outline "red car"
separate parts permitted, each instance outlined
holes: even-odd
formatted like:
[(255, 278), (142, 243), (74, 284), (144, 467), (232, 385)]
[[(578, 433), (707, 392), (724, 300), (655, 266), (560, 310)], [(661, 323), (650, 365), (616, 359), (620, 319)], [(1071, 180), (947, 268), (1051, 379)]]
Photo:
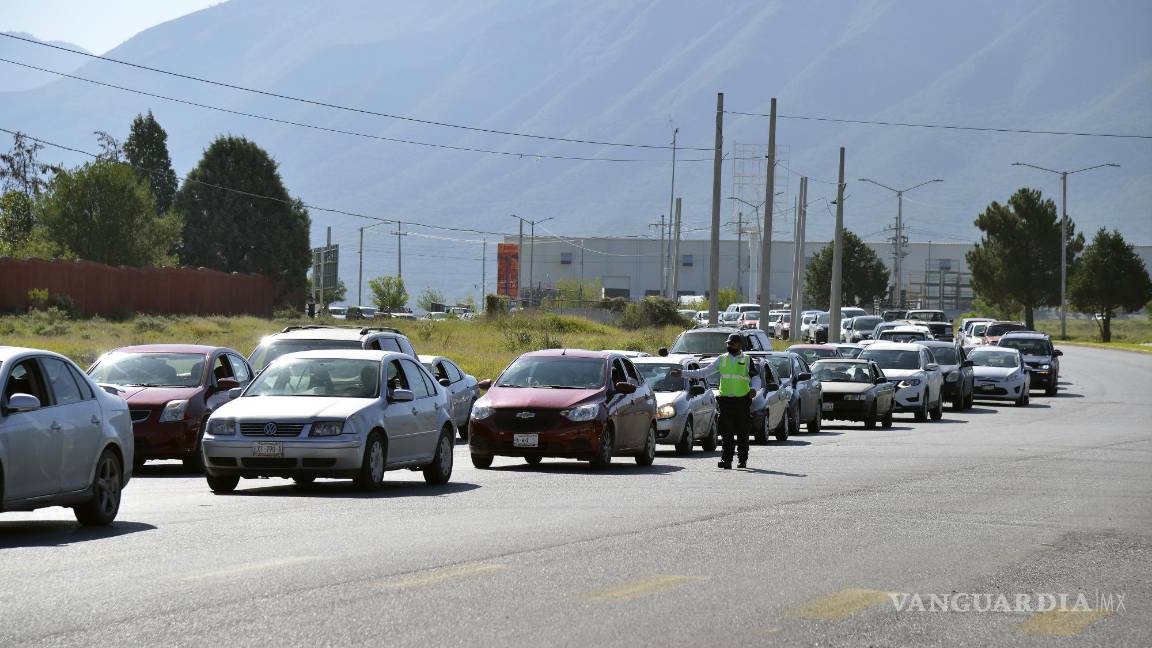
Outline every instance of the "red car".
[(87, 371), (90, 377), (108, 391), (124, 398), (128, 403), (133, 425), (135, 448), (135, 462), (138, 467), (150, 459), (181, 459), (188, 469), (201, 469), (201, 443), (204, 423), (214, 409), (228, 400), (228, 391), (248, 384), (252, 378), (251, 368), (240, 352), (227, 348), (196, 345), (157, 344), (124, 347), (102, 355)]
[(481, 381), (480, 386), (489, 392), (474, 404), (471, 414), (469, 444), (473, 464), (479, 468), (490, 468), (495, 456), (523, 457), (530, 465), (539, 464), (544, 457), (561, 457), (590, 461), (595, 468), (604, 468), (614, 456), (633, 456), (640, 466), (652, 465), (655, 457), (656, 412), (653, 392), (627, 358), (612, 352), (555, 349), (524, 354), (508, 366), (495, 381)]

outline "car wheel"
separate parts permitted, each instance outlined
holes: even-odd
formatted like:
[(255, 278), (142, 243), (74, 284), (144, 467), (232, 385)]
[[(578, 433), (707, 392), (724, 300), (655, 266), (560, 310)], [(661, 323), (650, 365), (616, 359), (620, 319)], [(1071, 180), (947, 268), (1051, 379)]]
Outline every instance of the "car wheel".
[(764, 412), (764, 415), (761, 420), (761, 424), (755, 428), (752, 435), (755, 443), (760, 444), (767, 444), (770, 436), (770, 431), (768, 428), (770, 413), (767, 407)]
[(240, 480), (239, 476), (217, 476), (207, 475), (206, 478), (209, 488), (215, 493), (230, 493), (234, 491)]
[(686, 419), (680, 440), (675, 446), (676, 453), (680, 455), (686, 455), (692, 452), (695, 439), (693, 421), (690, 416)]
[(960, 411), (964, 409), (965, 397), (961, 388), (956, 396), (951, 402), (950, 406), (953, 411)]
[(635, 462), (640, 466), (650, 466), (654, 463), (656, 449), (655, 434), (654, 426), (649, 428), (645, 445), (642, 451), (635, 456)]
[(810, 434), (815, 434), (821, 432), (822, 418), (822, 401), (818, 401), (815, 414), (812, 420), (807, 423), (807, 432)]
[(943, 415), (943, 398), (942, 393), (938, 398), (935, 407), (931, 411), (930, 415), (932, 420), (940, 420)]
[(184, 470), (188, 472), (201, 473), (204, 471), (204, 460), (202, 443), (203, 435), (207, 425), (207, 417), (201, 423), (195, 448), (191, 456), (185, 457), (182, 461)]
[(1014, 402), (1017, 407), (1026, 407), (1029, 403), (1029, 393), (1025, 390), (1021, 396)]
[(479, 469), (487, 469), (492, 466), (494, 458), (492, 455), (485, 455), (473, 453), (471, 455), (471, 460), (474, 466)]
[(542, 463), (542, 457), (538, 456), (528, 456), (524, 457), (525, 461), (528, 465), (534, 466), (538, 465)]
[(591, 458), (591, 466), (596, 469), (601, 469), (606, 468), (611, 462), (614, 448), (613, 429), (607, 426), (602, 432), (600, 436), (600, 444), (595, 455)]
[(438, 440), (436, 452), (431, 463), (423, 468), (423, 474), (427, 484), (432, 485), (442, 485), (448, 483), (452, 473), (454, 457), (454, 435), (450, 427), (446, 426)]
[(1052, 376), (1050, 384), (1045, 388), (1045, 395), (1050, 397), (1052, 396), (1056, 396), (1058, 391), (1057, 378), (1056, 376)]
[(706, 452), (714, 452), (718, 446), (717, 416), (713, 414), (711, 423), (708, 434), (701, 443), (701, 448)]
[(372, 491), (378, 489), (382, 486), (385, 469), (385, 451), (383, 442), (377, 432), (371, 432), (368, 437), (360, 469), (353, 482), (357, 488), (364, 491)]
[(787, 408), (781, 417), (781, 421), (774, 434), (774, 437), (777, 441), (782, 442), (787, 441), (790, 433), (790, 417)]
[(292, 477), (293, 480), (296, 486), (301, 487), (306, 487), (312, 485), (315, 481), (316, 478), (313, 476), (308, 476), (296, 476)]
[(875, 404), (874, 404), (868, 415), (864, 418), (864, 429), (873, 429), (876, 427), (877, 419), (877, 412)]
[(116, 517), (120, 504), (123, 481), (122, 465), (118, 456), (111, 449), (104, 449), (98, 460), (91, 488), (92, 496), (88, 501), (74, 508), (75, 517), (80, 524), (86, 526), (102, 526), (111, 523)]
[(893, 424), (894, 402), (881, 421), (881, 426), (884, 428), (891, 428)]

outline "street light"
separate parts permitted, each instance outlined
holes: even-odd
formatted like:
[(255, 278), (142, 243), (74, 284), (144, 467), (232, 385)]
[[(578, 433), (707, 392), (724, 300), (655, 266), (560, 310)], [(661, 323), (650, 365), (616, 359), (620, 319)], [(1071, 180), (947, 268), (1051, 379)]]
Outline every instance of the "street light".
[(894, 297), (897, 307), (903, 306), (902, 277), (903, 239), (902, 202), (903, 194), (929, 184), (943, 181), (943, 179), (931, 179), (905, 189), (897, 189), (867, 178), (859, 178), (860, 182), (867, 182), (896, 193), (898, 200), (898, 210), (896, 219), (895, 236), (894, 272), (895, 276), (894, 287)]
[[(531, 294), (534, 278), (534, 230), (536, 225), (553, 219), (555, 217), (549, 217), (533, 221), (513, 214), (511, 217), (521, 220), (521, 245), (520, 249), (522, 252), (522, 227), (525, 222), (530, 225), (530, 244), (531, 248), (530, 255), (530, 273), (529, 280), (530, 290), (529, 303), (531, 304), (532, 297)], [(520, 288), (518, 283), (518, 297), (519, 299)]]
[(382, 221), (371, 225), (359, 228), (359, 261), (358, 284), (357, 306), (363, 305), (362, 296), (363, 262), (363, 238), (365, 230), (390, 223), (390, 221)]
[(1112, 163), (1105, 163), (1070, 171), (1058, 171), (1028, 163), (1014, 162), (1011, 166), (1024, 166), (1061, 176), (1062, 195), (1061, 242), (1061, 267), (1060, 278), (1061, 288), (1060, 307), (1061, 339), (1067, 339), (1066, 317), (1067, 251), (1067, 213), (1066, 209), (1067, 195), (1067, 176), (1073, 174), (1105, 167), (1114, 167), (1119, 168), (1120, 164)]

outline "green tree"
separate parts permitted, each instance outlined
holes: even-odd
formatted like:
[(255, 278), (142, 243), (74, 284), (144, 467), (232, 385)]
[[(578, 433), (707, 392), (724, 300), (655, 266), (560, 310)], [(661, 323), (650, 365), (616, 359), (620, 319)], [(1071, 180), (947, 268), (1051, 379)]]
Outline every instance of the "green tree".
[[(851, 231), (844, 229), (842, 239), (842, 306), (862, 306), (871, 304), (886, 293), (889, 279), (889, 271), (876, 253)], [(833, 243), (830, 242), (814, 256), (807, 266), (805, 274), (805, 303), (820, 307), (830, 307), (830, 296), (833, 255)]]
[(719, 289), (718, 296), (718, 310), (723, 311), (731, 304), (744, 302), (744, 297), (740, 291), (734, 287), (727, 287)]
[(409, 298), (402, 277), (382, 276), (369, 280), (369, 287), (372, 293), (374, 302), (380, 311), (387, 312), (397, 312), (405, 307)]
[(1101, 313), (1102, 318), (1097, 320), (1102, 342), (1111, 342), (1111, 322), (1116, 312), (1136, 311), (1152, 298), (1152, 280), (1142, 260), (1117, 230), (1109, 232), (1102, 228), (1096, 234), (1092, 242), (1084, 251), (1070, 279), (1068, 294), (1072, 306), (1078, 311), (1091, 314)]
[(158, 216), (150, 191), (137, 177), (129, 165), (97, 160), (72, 170), (58, 173), (39, 203), (37, 228), (42, 228), (45, 238), (83, 259), (113, 265), (146, 266), (170, 262), (169, 254), (179, 237), (181, 226), (179, 218), (173, 215)]
[(242, 137), (221, 136), (211, 144), (196, 167), (190, 172), (174, 198), (174, 209), (184, 217), (184, 230), (179, 255), (184, 265), (208, 267), (224, 271), (261, 274), (277, 279), (281, 287), (280, 300), (305, 289), (306, 274), (311, 265), (309, 242), (310, 217), (302, 202), (291, 198), (283, 184), (275, 161), (256, 144)]
[(431, 311), (434, 304), (446, 304), (446, 298), (442, 293), (430, 287), (426, 287), (420, 294), (417, 299), (417, 306), (423, 310), (427, 311)]
[[(1009, 308), (1014, 304), (1023, 309), (1026, 327), (1033, 328), (1035, 307), (1057, 305), (1060, 298), (1060, 224), (1055, 203), (1049, 199), (1043, 199), (1040, 190), (1021, 188), (1010, 197), (1007, 204), (992, 202), (974, 222), (983, 233), (982, 239), (965, 256), (972, 275), (972, 287), (975, 294), (987, 303)], [(1068, 222), (1067, 258), (1069, 269), (1084, 245), (1084, 236), (1075, 232), (1074, 223)]]
[(136, 168), (136, 173), (146, 181), (153, 195), (159, 213), (167, 212), (172, 205), (177, 189), (178, 181), (172, 165), (167, 145), (167, 135), (149, 109), (147, 115), (138, 114), (132, 122), (129, 134), (123, 145), (123, 150), (128, 162)]
[(57, 167), (39, 161), (38, 155), (43, 145), (18, 132), (14, 136), (12, 149), (7, 153), (0, 153), (0, 194), (16, 193), (22, 195), (23, 199), (9, 198), (0, 212), (0, 243), (12, 250), (20, 248), (31, 238), (35, 222), (34, 204), (48, 184), (51, 175), (59, 171)]
[[(346, 300), (347, 290), (345, 283), (339, 277), (335, 288), (326, 288), (323, 295), (323, 301), (322, 308), (327, 309), (331, 304)], [(315, 295), (320, 296), (313, 283), (311, 274), (307, 279), (307, 288), (309, 296)]]

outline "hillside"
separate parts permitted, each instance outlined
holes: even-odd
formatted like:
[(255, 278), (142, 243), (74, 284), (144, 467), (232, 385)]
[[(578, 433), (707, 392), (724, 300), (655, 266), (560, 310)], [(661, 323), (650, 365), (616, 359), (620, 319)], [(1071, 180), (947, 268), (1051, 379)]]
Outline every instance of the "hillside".
[[(85, 58), (47, 48), (34, 47), (8, 39), (0, 39), (0, 58), (17, 59), (36, 66), (54, 69), (64, 72), (71, 72), (80, 67), (86, 62)], [(4, 72), (0, 76), (0, 93), (28, 90), (49, 84), (57, 80), (57, 76), (33, 70), (11, 66), (4, 64)], [(88, 51), (78, 45), (61, 41), (43, 41), (30, 34), (23, 32), (3, 32), (74, 50)]]

